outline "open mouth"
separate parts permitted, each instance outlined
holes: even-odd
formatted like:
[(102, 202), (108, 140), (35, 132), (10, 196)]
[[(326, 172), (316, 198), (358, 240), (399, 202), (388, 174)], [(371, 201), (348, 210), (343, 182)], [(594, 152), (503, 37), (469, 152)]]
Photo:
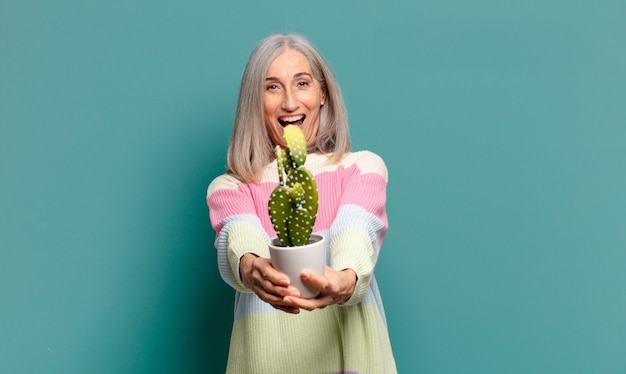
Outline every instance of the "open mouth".
[(306, 117), (305, 115), (298, 115), (294, 116), (284, 117), (278, 119), (279, 124), (283, 127), (285, 127), (289, 125), (293, 125), (302, 126), (303, 123)]

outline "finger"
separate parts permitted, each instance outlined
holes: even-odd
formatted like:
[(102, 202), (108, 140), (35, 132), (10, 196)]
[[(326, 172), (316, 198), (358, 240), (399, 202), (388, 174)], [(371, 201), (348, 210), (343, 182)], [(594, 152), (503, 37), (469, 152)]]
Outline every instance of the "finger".
[(269, 303), (273, 303), (282, 302), (284, 297), (288, 296), (299, 297), (300, 295), (299, 290), (292, 286), (285, 287), (281, 285), (277, 285), (266, 279), (258, 278), (256, 282), (253, 291), (264, 301)]
[(267, 280), (276, 285), (284, 287), (288, 287), (290, 285), (290, 281), (287, 275), (275, 269), (269, 260), (264, 262), (262, 267), (259, 268), (259, 271), (263, 279)]
[(304, 282), (309, 284), (321, 291), (325, 289), (329, 283), (327, 278), (312, 271), (307, 269), (306, 269), (301, 272), (301, 277)]
[(309, 311), (317, 309), (321, 309), (331, 304), (332, 300), (326, 297), (317, 298), (311, 299), (306, 299), (288, 296), (282, 300), (290, 305), (299, 309), (303, 309)]
[(287, 287), (289, 286), (289, 280), (287, 276), (275, 270), (269, 261), (269, 260), (262, 258), (257, 258), (253, 264), (250, 276), (255, 284), (269, 292), (276, 286)]
[(297, 307), (283, 305), (277, 304), (271, 304), (274, 308), (291, 314), (298, 314), (300, 313), (300, 309)]
[(295, 287), (291, 286), (287, 287), (279, 286), (275, 285), (270, 282), (266, 282), (264, 290), (269, 294), (276, 296), (280, 301), (285, 297), (289, 296), (294, 297), (300, 297), (300, 291)]

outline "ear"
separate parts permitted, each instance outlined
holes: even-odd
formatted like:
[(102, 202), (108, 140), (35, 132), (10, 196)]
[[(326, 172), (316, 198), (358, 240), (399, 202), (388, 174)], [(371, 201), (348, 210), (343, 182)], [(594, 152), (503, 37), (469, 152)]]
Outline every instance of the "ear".
[(323, 106), (325, 104), (326, 100), (326, 96), (327, 96), (325, 88), (323, 91), (322, 89), (321, 96), (321, 101), (320, 106)]

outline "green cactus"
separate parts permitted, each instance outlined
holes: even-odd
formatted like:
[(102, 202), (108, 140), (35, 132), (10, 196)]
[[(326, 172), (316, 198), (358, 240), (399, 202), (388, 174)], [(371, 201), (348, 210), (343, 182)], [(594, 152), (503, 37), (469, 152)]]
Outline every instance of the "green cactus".
[(269, 199), (268, 209), (271, 220), (281, 245), (286, 247), (306, 245), (309, 240), (316, 217), (318, 205), (318, 195), (316, 183), (310, 171), (303, 166), (306, 160), (307, 145), (303, 131), (297, 126), (289, 125), (285, 127), (283, 135), (287, 144), (286, 150), (276, 145), (276, 151), (279, 179), (279, 185), (273, 191)]

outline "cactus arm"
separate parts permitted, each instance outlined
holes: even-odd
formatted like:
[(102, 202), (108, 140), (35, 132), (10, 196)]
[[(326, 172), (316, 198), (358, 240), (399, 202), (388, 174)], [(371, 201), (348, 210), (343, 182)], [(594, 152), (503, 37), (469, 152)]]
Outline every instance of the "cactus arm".
[(289, 150), (289, 154), (292, 160), (296, 167), (304, 166), (306, 159), (307, 145), (305, 136), (302, 130), (298, 127), (294, 125), (288, 125), (284, 130), (283, 135), (288, 146)]
[(288, 221), (288, 226), (290, 238), (293, 246), (300, 246), (308, 244), (314, 221), (313, 217), (309, 214), (307, 210), (303, 208), (299, 208), (291, 212)]
[(304, 190), (304, 198), (302, 201), (302, 206), (308, 211), (311, 216), (315, 217), (317, 213), (318, 203), (318, 193), (316, 184), (313, 176), (309, 170), (303, 167), (299, 167), (287, 176), (287, 186), (293, 187), (297, 183), (301, 184)]
[(303, 206), (306, 196), (304, 188), (301, 184), (296, 182), (291, 191), (292, 196), (295, 209), (290, 213), (287, 222), (289, 235), (292, 246), (299, 246), (307, 244), (310, 236), (313, 223), (311, 219), (311, 216), (305, 207)]
[(280, 241), (282, 246), (289, 246), (291, 245), (289, 237), (288, 226), (289, 215), (292, 209), (293, 203), (293, 197), (291, 192), (291, 188), (284, 186), (277, 186), (270, 195), (268, 209), (271, 221), (273, 226)]
[(279, 179), (279, 185), (283, 186), (284, 184), (285, 186), (284, 175), (283, 171), (284, 169), (284, 164), (287, 156), (285, 150), (281, 148), (278, 144), (275, 148), (275, 153), (277, 157), (277, 163)]

